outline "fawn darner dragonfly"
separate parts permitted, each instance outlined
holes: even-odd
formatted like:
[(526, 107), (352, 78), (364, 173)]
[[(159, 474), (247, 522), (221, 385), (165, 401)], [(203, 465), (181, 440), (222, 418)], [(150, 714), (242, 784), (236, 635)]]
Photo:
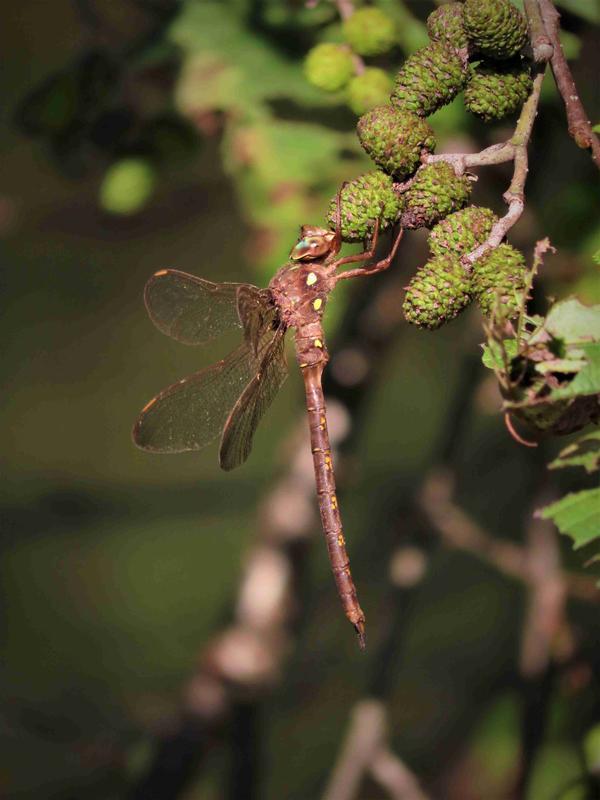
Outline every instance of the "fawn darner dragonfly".
[(322, 317), (327, 298), (339, 280), (373, 273), (386, 269), (394, 258), (402, 235), (400, 230), (387, 257), (373, 264), (336, 273), (337, 268), (346, 264), (370, 261), (375, 255), (380, 221), (375, 221), (371, 245), (364, 252), (338, 258), (341, 247), (340, 197), (338, 193), (336, 231), (303, 225), (299, 240), (290, 253), (291, 262), (277, 272), (266, 290), (244, 283), (215, 283), (175, 270), (161, 270), (151, 277), (145, 288), (145, 302), (150, 318), (160, 331), (187, 345), (204, 345), (234, 325), (243, 329), (243, 343), (223, 360), (166, 388), (145, 406), (135, 424), (133, 432), (134, 443), (144, 450), (166, 453), (199, 450), (221, 434), (219, 458), (221, 467), (228, 471), (242, 464), (250, 453), (254, 432), (287, 375), (284, 345), (286, 330), (295, 328), (295, 352), (304, 380), (314, 467), (320, 514), (335, 582), (346, 616), (355, 628), (362, 649), (365, 644), (365, 616), (359, 604), (349, 565), (338, 505), (321, 379), (328, 357), (323, 334)]

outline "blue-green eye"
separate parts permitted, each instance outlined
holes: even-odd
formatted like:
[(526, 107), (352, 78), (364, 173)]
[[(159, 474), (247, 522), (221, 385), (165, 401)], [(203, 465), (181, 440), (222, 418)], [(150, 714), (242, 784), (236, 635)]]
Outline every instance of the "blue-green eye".
[(304, 258), (314, 252), (318, 247), (318, 241), (307, 239), (301, 239), (293, 248), (290, 254), (290, 258), (297, 260)]

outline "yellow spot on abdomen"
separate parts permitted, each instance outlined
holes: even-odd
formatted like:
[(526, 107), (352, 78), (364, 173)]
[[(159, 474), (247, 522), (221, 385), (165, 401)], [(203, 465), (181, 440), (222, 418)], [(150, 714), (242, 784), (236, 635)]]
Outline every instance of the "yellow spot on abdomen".
[(316, 312), (317, 311), (321, 308), (322, 304), (322, 299), (320, 298), (316, 298), (313, 302), (313, 308)]
[(306, 283), (309, 287), (310, 286), (314, 285), (317, 281), (318, 280), (317, 276), (314, 272), (310, 272), (307, 277), (306, 279)]
[(318, 338), (316, 338), (313, 343), (316, 348), (322, 348), (323, 346), (323, 345), (322, 341)]
[(337, 504), (337, 498), (335, 494), (332, 494), (330, 498), (332, 506), (335, 509), (337, 509), (338, 505)]
[(344, 537), (342, 533), (340, 533), (337, 538), (338, 544), (340, 547), (344, 547), (345, 543), (345, 541)]

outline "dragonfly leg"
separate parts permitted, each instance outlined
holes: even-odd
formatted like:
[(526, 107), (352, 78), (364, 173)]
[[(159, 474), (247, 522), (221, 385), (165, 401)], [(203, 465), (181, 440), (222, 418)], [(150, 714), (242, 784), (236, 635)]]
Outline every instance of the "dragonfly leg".
[(337, 280), (370, 275), (383, 271), (389, 267), (396, 254), (405, 229), (401, 227), (394, 241), (392, 248), (387, 256), (383, 259), (366, 267), (352, 269), (342, 272), (337, 276)]
[[(378, 241), (379, 235), (380, 221), (378, 218), (375, 222), (373, 235), (368, 249), (362, 252), (351, 255), (338, 259), (331, 264), (331, 269), (334, 270), (343, 265), (353, 263), (368, 261), (374, 257)], [(346, 273), (342, 273), (337, 277), (339, 278)]]
[(346, 181), (341, 184), (336, 197), (335, 231), (335, 234), (332, 245), (330, 258), (335, 258), (339, 252), (342, 245), (341, 222), (341, 194), (348, 182)]

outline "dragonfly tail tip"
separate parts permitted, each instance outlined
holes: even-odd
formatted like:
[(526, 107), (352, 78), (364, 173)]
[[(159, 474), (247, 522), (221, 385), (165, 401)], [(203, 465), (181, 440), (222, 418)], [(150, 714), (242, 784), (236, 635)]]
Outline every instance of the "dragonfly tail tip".
[(358, 643), (361, 650), (364, 651), (366, 648), (366, 640), (364, 623), (361, 622), (354, 625), (355, 629), (358, 639)]

